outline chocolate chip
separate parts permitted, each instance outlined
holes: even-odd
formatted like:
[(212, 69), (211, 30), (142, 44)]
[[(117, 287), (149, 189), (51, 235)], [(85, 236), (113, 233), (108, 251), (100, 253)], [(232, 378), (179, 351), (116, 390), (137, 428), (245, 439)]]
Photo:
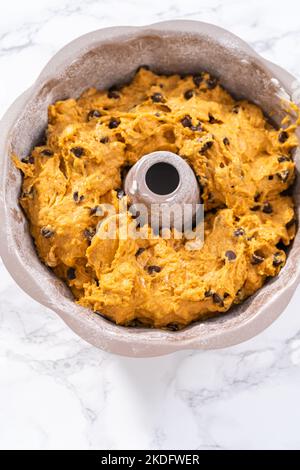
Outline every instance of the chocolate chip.
[(198, 124), (195, 126), (193, 125), (189, 128), (193, 131), (197, 132), (201, 132), (203, 130), (202, 127), (201, 123), (199, 121)]
[(90, 209), (90, 215), (92, 216), (96, 215), (97, 216), (101, 216), (105, 213), (104, 212), (101, 206), (96, 206)]
[(289, 170), (285, 170), (279, 173), (277, 173), (277, 177), (279, 178), (281, 182), (286, 183), (287, 179), (288, 181), (289, 175)]
[(31, 154), (30, 156), (27, 156), (21, 159), (21, 162), (24, 163), (29, 164), (33, 164), (34, 162), (34, 158)]
[(161, 271), (161, 267), (154, 265), (150, 265), (152, 266), (148, 266), (147, 269), (147, 270), (149, 274), (158, 273)]
[(200, 154), (202, 154), (206, 152), (206, 151), (212, 147), (213, 143), (213, 141), (207, 141), (209, 142), (205, 142), (202, 147), (199, 151)]
[(109, 137), (105, 136), (107, 137), (104, 137), (100, 139), (100, 143), (105, 144), (109, 142)]
[(269, 175), (268, 178), (268, 180), (273, 180), (274, 178), (274, 176), (273, 175)]
[(182, 127), (192, 127), (192, 120), (191, 116), (187, 115), (181, 120), (181, 124), (184, 126)]
[(267, 214), (269, 214), (273, 213), (273, 209), (271, 204), (268, 202), (264, 203), (263, 206), (262, 211)]
[(208, 113), (209, 123), (214, 124), (214, 123), (218, 122), (211, 113)]
[(286, 156), (282, 156), (278, 157), (278, 162), (280, 163), (288, 161), (291, 161), (290, 157)]
[(227, 251), (226, 251), (225, 255), (229, 261), (232, 261), (236, 259), (236, 255), (234, 251), (230, 250), (229, 250)]
[(53, 156), (53, 151), (49, 149), (44, 149), (43, 151), (42, 149), (41, 155), (44, 156), (50, 157)]
[(138, 248), (138, 249), (135, 254), (136, 257), (140, 256), (146, 249), (142, 247)]
[(77, 191), (76, 190), (73, 194), (73, 200), (77, 203), (79, 203), (83, 201), (84, 200), (84, 196), (82, 195), (79, 196), (79, 192)]
[(253, 253), (252, 257), (251, 258), (251, 264), (253, 265), (257, 265), (261, 264), (264, 260), (264, 257), (256, 253)]
[(125, 192), (124, 191), (122, 188), (117, 188), (116, 190), (117, 194), (117, 198), (120, 199), (121, 199), (125, 196)]
[(233, 106), (232, 111), (233, 113), (237, 114), (239, 112), (240, 106), (236, 104), (236, 105)]
[(254, 197), (254, 201), (257, 202), (258, 202), (261, 196), (261, 193), (256, 193), (256, 195)]
[(83, 148), (78, 146), (79, 147), (75, 147), (71, 148), (71, 152), (78, 158), (81, 158), (84, 154), (84, 150)]
[(249, 209), (252, 211), (259, 211), (261, 207), (260, 205), (256, 205), (252, 207)]
[(280, 143), (283, 143), (287, 140), (289, 136), (287, 132), (285, 131), (281, 131), (278, 136), (278, 139)]
[(120, 119), (116, 118), (111, 118), (109, 122), (108, 127), (111, 129), (113, 129), (118, 127), (120, 123)]
[(67, 274), (67, 279), (70, 280), (74, 280), (76, 277), (76, 269), (72, 267), (70, 267), (69, 269), (68, 267)]
[(89, 112), (87, 116), (88, 121), (89, 121), (94, 118), (98, 118), (102, 115), (100, 111), (96, 109), (94, 109), (90, 111)]
[(225, 292), (223, 296), (224, 298), (225, 299), (229, 297), (231, 295), (227, 292)]
[(278, 252), (274, 254), (273, 259), (273, 266), (276, 267), (280, 266), (284, 261), (282, 258), (282, 256), (280, 252)]
[(83, 233), (85, 238), (90, 242), (91, 242), (96, 233), (96, 230), (93, 228), (86, 228)]
[(196, 87), (200, 87), (199, 86), (203, 80), (203, 75), (199, 74), (198, 75), (194, 75), (193, 77), (193, 81)]
[(213, 293), (210, 289), (204, 292), (206, 293), (205, 294), (204, 293), (205, 297), (210, 297), (214, 294)]
[[(135, 211), (135, 209), (132, 210), (130, 207), (129, 211), (131, 214), (131, 216), (133, 220), (137, 219), (141, 215), (140, 211)], [(134, 213), (131, 213), (132, 212)]]
[(115, 89), (111, 88), (108, 92), (107, 94), (108, 98), (113, 99), (118, 99), (120, 98), (120, 94)]
[(209, 89), (213, 89), (217, 86), (218, 82), (217, 78), (213, 77), (211, 77), (206, 81), (207, 85), (208, 90)]
[(224, 137), (223, 142), (225, 146), (229, 146), (230, 144), (230, 142), (228, 138), (226, 137)]
[(212, 295), (213, 301), (214, 303), (220, 305), (222, 308), (224, 305), (224, 303), (222, 298), (219, 294), (215, 293)]
[(42, 227), (41, 230), (41, 234), (44, 238), (48, 239), (52, 237), (54, 235), (54, 231), (53, 230), (48, 228), (49, 227)]
[(240, 227), (238, 228), (234, 231), (234, 236), (236, 237), (243, 236), (245, 233), (244, 229)]
[(192, 90), (187, 90), (184, 94), (184, 98), (187, 100), (191, 99), (193, 97), (194, 93), (194, 91)]
[(154, 93), (151, 97), (152, 101), (155, 103), (157, 103), (164, 102), (164, 98), (162, 94), (158, 92)]

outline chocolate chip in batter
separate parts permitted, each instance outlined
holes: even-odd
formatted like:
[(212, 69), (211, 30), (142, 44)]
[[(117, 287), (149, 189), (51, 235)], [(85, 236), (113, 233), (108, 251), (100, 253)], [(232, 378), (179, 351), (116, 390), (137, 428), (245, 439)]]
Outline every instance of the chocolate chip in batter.
[(207, 84), (207, 88), (209, 89), (213, 89), (217, 86), (218, 82), (218, 79), (214, 77), (210, 77), (206, 82)]
[(122, 188), (117, 188), (116, 190), (117, 194), (117, 198), (120, 199), (121, 199), (125, 196), (125, 192), (124, 191)]
[(73, 194), (73, 200), (77, 203), (79, 203), (83, 201), (84, 200), (84, 196), (83, 195), (79, 195), (79, 192), (77, 191), (76, 190)]
[(187, 90), (184, 94), (184, 98), (187, 100), (191, 99), (193, 97), (194, 93), (194, 91), (190, 89), (191, 90)]
[(195, 126), (193, 125), (189, 128), (193, 131), (197, 132), (201, 132), (203, 130), (202, 127), (201, 123), (199, 121), (198, 124)]
[(232, 111), (233, 113), (238, 114), (240, 109), (240, 106), (236, 104), (236, 105), (233, 106)]
[(84, 154), (84, 149), (81, 147), (78, 146), (76, 147), (71, 148), (71, 152), (78, 158), (81, 158)]
[(288, 171), (290, 170), (285, 170), (278, 173), (277, 172), (277, 177), (279, 178), (281, 182), (286, 183), (289, 177), (290, 172)]
[(273, 209), (271, 204), (269, 202), (265, 202), (263, 205), (262, 210), (264, 213), (269, 214), (273, 213)]
[(54, 233), (55, 232), (51, 229), (47, 227), (42, 227), (41, 230), (41, 234), (44, 238), (48, 239), (52, 237), (53, 237)]
[(162, 268), (158, 266), (154, 265), (150, 265), (152, 266), (148, 266), (147, 269), (147, 270), (149, 274), (158, 273), (160, 272)]
[(135, 254), (136, 257), (140, 256), (146, 249), (142, 247), (138, 248), (138, 249)]
[(113, 99), (119, 99), (120, 97), (120, 95), (118, 91), (113, 87), (110, 89), (109, 90), (107, 94), (108, 98)]
[(258, 202), (261, 196), (261, 193), (257, 192), (254, 197), (254, 201), (257, 202)]
[(141, 214), (140, 211), (136, 211), (134, 210), (136, 209), (132, 210), (133, 213), (131, 213), (131, 210), (130, 208), (129, 211), (131, 214), (131, 218), (134, 220), (138, 218), (138, 216), (139, 218)]
[(206, 293), (205, 294), (204, 293), (205, 297), (210, 297), (214, 294), (213, 293), (210, 289), (204, 292)]
[(268, 180), (273, 180), (274, 179), (274, 175), (269, 175), (268, 178)]
[(94, 216), (103, 216), (104, 212), (101, 206), (96, 206), (90, 209), (90, 215), (92, 216), (96, 215)]
[(218, 122), (216, 118), (215, 120), (215, 117), (210, 113), (208, 113), (209, 123), (213, 124)]
[(206, 151), (212, 147), (213, 143), (213, 141), (207, 141), (209, 142), (205, 142), (202, 147), (199, 151), (200, 154), (202, 154), (206, 152)]
[(118, 127), (120, 123), (120, 119), (116, 118), (111, 118), (109, 122), (108, 127), (111, 129), (113, 129)]
[(280, 266), (284, 261), (282, 258), (282, 254), (279, 252), (278, 252), (274, 254), (273, 259), (273, 266), (276, 267)]
[(21, 159), (22, 164), (23, 163), (30, 164), (34, 164), (34, 160), (35, 161), (33, 156), (31, 155), (29, 156), (27, 156)]
[(227, 251), (226, 251), (225, 255), (229, 261), (232, 261), (236, 259), (236, 255), (234, 251), (230, 250), (229, 250)]
[(84, 233), (84, 237), (89, 241), (87, 242), (91, 242), (96, 233), (96, 230), (93, 228), (86, 228), (83, 233)]
[(224, 137), (223, 140), (223, 142), (225, 146), (229, 146), (230, 144), (230, 142), (228, 138), (226, 137)]
[(76, 277), (76, 269), (72, 267), (70, 267), (69, 269), (68, 267), (67, 274), (67, 279), (70, 280), (74, 280)]
[(203, 80), (203, 75), (199, 74), (193, 76), (193, 81), (196, 87), (199, 87), (200, 83), (201, 84)]
[(257, 253), (253, 253), (252, 257), (251, 258), (251, 264), (253, 265), (257, 265), (261, 264), (264, 260), (264, 257)]
[(191, 116), (187, 115), (181, 120), (181, 124), (184, 126), (182, 127), (192, 127), (192, 120)]
[(41, 155), (44, 156), (49, 157), (53, 156), (53, 151), (49, 149), (44, 149), (43, 151), (42, 149)]
[(278, 136), (278, 139), (280, 143), (283, 143), (287, 141), (285, 140), (287, 140), (289, 136), (287, 132), (285, 131), (281, 131)]
[(288, 161), (291, 161), (290, 157), (286, 156), (279, 156), (278, 158), (278, 162), (280, 163)]
[(105, 144), (109, 142), (109, 137), (105, 136), (107, 137), (104, 137), (100, 139), (100, 143)]
[(95, 109), (91, 110), (90, 110), (87, 116), (87, 120), (89, 121), (94, 118), (98, 118), (102, 116), (101, 112), (99, 110)]
[(243, 236), (245, 233), (244, 229), (240, 227), (238, 228), (234, 231), (234, 236), (236, 237)]
[(151, 97), (152, 101), (155, 103), (160, 103), (165, 101), (163, 95), (161, 93), (158, 92), (154, 93)]
[(224, 306), (224, 302), (222, 298), (219, 294), (215, 293), (212, 296), (213, 302), (216, 304), (220, 305), (222, 307)]

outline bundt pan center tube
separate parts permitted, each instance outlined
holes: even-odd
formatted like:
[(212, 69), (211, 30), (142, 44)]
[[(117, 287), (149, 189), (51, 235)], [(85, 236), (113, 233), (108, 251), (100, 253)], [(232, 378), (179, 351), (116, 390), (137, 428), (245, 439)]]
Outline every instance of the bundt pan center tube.
[[(202, 322), (195, 323), (180, 331), (170, 331), (119, 326), (76, 304), (66, 286), (48, 269), (39, 260), (30, 235), (27, 222), (18, 203), (21, 184), (21, 174), (13, 165), (11, 159), (12, 152), (21, 158), (26, 156), (41, 137), (47, 125), (47, 107), (55, 101), (71, 97), (76, 98), (86, 89), (92, 87), (107, 89), (117, 81), (121, 84), (130, 81), (139, 65), (148, 65), (154, 72), (168, 74), (178, 73), (182, 74), (195, 73), (205, 70), (219, 78), (223, 86), (237, 98), (244, 98), (257, 104), (279, 125), (284, 114), (282, 107), (282, 99), (289, 100), (297, 87), (296, 79), (279, 67), (263, 59), (241, 40), (232, 34), (216, 26), (194, 21), (170, 21), (143, 27), (128, 27), (108, 28), (90, 33), (75, 40), (58, 52), (44, 69), (35, 84), (15, 101), (2, 119), (0, 128), (1, 164), (0, 175), (0, 215), (1, 219), (0, 254), (8, 270), (22, 289), (34, 299), (57, 313), (76, 333), (90, 343), (102, 349), (123, 355), (141, 357), (157, 356), (183, 349), (208, 349), (221, 348), (242, 342), (256, 335), (269, 325), (281, 314), (288, 303), (298, 283), (299, 275), (300, 236), (298, 231), (289, 252), (286, 264), (278, 276), (267, 283), (253, 296), (227, 313)], [(297, 217), (299, 217), (299, 183), (298, 178), (293, 190)], [(298, 149), (295, 154), (296, 162), (298, 158)]]

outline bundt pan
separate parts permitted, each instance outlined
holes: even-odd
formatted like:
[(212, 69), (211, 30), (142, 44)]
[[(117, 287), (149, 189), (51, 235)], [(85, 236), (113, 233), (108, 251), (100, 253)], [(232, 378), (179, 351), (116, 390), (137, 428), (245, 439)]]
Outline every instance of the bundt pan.
[[(195, 323), (180, 331), (175, 332), (160, 330), (118, 326), (76, 304), (68, 288), (39, 261), (28, 229), (28, 225), (18, 203), (21, 184), (21, 173), (13, 167), (11, 160), (12, 151), (23, 158), (38, 140), (47, 124), (47, 106), (57, 100), (78, 96), (88, 87), (106, 89), (117, 82), (122, 83), (130, 80), (139, 66), (146, 64), (156, 72), (186, 74), (205, 70), (220, 78), (222, 84), (237, 98), (246, 98), (256, 103), (278, 123), (282, 117), (281, 106), (282, 98), (289, 99), (297, 85), (295, 78), (279, 67), (263, 59), (238, 37), (216, 26), (195, 21), (170, 21), (143, 27), (114, 27), (96, 31), (80, 37), (59, 51), (44, 69), (34, 85), (17, 99), (1, 121), (0, 138), (1, 159), (0, 178), (0, 253), (7, 268), (17, 283), (34, 299), (57, 313), (69, 327), (88, 342), (102, 349), (123, 355), (140, 357), (157, 356), (183, 349), (207, 349), (222, 348), (242, 342), (256, 335), (273, 322), (282, 312), (287, 305), (299, 281), (300, 235), (298, 231), (286, 263), (279, 276), (270, 281), (252, 297), (226, 314), (204, 321)], [(299, 217), (299, 181), (295, 185), (294, 194)]]

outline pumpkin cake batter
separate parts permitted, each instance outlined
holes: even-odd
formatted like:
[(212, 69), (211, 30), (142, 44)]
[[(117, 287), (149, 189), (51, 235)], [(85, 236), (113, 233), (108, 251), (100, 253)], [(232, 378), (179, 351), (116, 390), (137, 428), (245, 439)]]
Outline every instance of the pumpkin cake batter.
[[(289, 245), (295, 234), (293, 200), (285, 193), (294, 180), (294, 164), (290, 152), (297, 144), (294, 125), (277, 130), (267, 121), (259, 107), (246, 101), (236, 101), (207, 73), (186, 77), (157, 75), (142, 67), (129, 85), (104, 91), (89, 89), (78, 99), (59, 101), (49, 107), (49, 121), (45, 144), (35, 147), (30, 155), (21, 161), (13, 159), (24, 175), (20, 201), (30, 223), (30, 227), (40, 259), (68, 284), (79, 303), (122, 325), (143, 324), (147, 326), (177, 328), (214, 314), (226, 312), (233, 304), (241, 302), (259, 289), (269, 276), (276, 276), (285, 263), (286, 255), (283, 247)], [(122, 188), (125, 171), (144, 155), (157, 150), (166, 150), (181, 155), (192, 167), (198, 179), (205, 208), (205, 240), (202, 249), (192, 252), (185, 248), (186, 241), (160, 238), (145, 240), (101, 240), (96, 234), (96, 228), (103, 217), (100, 203), (117, 203), (124, 195)]]

